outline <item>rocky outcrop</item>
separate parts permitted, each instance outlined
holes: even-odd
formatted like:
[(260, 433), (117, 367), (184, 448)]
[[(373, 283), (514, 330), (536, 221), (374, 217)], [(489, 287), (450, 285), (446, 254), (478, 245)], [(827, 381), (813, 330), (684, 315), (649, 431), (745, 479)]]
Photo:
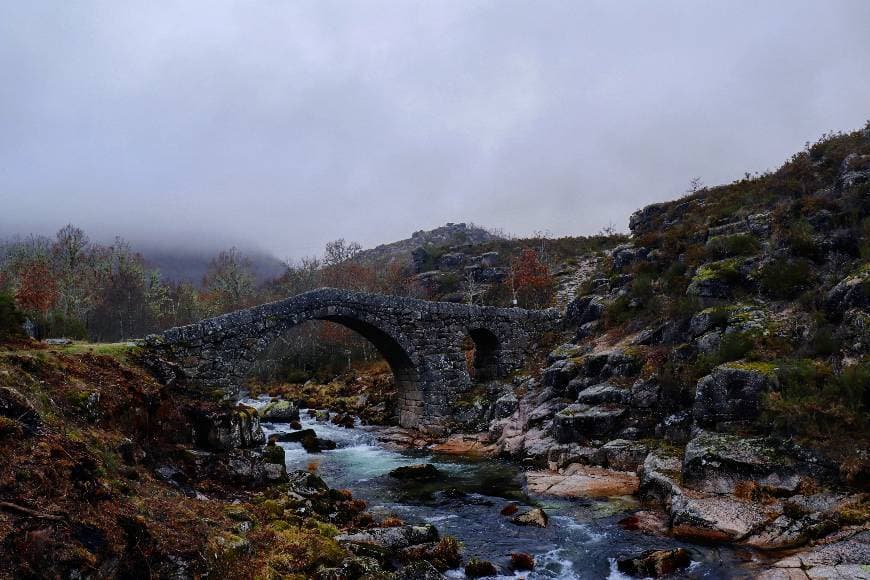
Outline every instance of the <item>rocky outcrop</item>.
[(220, 407), (216, 409), (210, 409), (206, 407), (193, 407), (188, 411), (193, 431), (193, 441), (198, 448), (214, 451), (227, 451), (239, 448), (248, 448), (261, 445), (267, 441), (261, 428), (258, 413), (256, 409), (241, 404), (233, 408)]
[(759, 415), (762, 394), (776, 387), (777, 381), (773, 366), (765, 363), (746, 364), (730, 363), (715, 368), (712, 373), (699, 380), (697, 384), (693, 409), (694, 420), (701, 426), (712, 427), (722, 423), (751, 420)]
[(802, 480), (797, 463), (780, 441), (762, 438), (744, 438), (726, 434), (703, 432), (687, 443), (682, 468), (682, 484), (700, 491), (721, 494), (731, 494), (758, 486), (775, 493), (792, 493), (796, 491)]

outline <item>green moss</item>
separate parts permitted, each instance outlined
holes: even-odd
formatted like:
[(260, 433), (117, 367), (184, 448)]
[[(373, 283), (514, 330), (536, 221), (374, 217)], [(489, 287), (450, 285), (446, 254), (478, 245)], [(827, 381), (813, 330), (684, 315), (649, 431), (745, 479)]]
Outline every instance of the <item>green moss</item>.
[(770, 377), (775, 377), (779, 368), (777, 365), (769, 362), (757, 361), (735, 361), (725, 363), (722, 367), (736, 369), (754, 372)]
[(741, 260), (735, 258), (708, 263), (700, 266), (692, 279), (693, 282), (698, 281), (718, 280), (731, 281), (741, 276), (738, 270)]

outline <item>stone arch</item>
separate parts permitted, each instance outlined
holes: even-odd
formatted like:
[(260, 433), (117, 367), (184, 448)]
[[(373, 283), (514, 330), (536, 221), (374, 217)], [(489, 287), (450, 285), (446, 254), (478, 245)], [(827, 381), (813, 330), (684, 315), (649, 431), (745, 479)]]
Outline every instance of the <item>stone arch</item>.
[(321, 320), (339, 324), (357, 333), (370, 342), (389, 365), (395, 380), (399, 399), (397, 403), (397, 412), (400, 425), (414, 424), (422, 418), (425, 394), (422, 387), (420, 373), (420, 359), (412, 342), (398, 329), (391, 324), (363, 310), (339, 306), (328, 306), (309, 310), (296, 311), (279, 322), (271, 332), (253, 345), (245, 358), (251, 362), (268, 349), (269, 345), (290, 329), (306, 322)]
[(473, 368), (475, 381), (487, 381), (503, 377), (504, 371), (501, 359), (502, 342), (494, 332), (482, 327), (468, 329), (466, 337), (472, 342), (474, 350), (471, 364)]

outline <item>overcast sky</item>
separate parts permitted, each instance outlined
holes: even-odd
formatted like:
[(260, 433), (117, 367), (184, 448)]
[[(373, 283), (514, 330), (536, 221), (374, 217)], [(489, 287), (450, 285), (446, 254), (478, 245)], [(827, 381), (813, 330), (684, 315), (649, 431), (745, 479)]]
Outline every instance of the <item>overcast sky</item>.
[(149, 238), (164, 243), (253, 243), (283, 258), (317, 253), (326, 241), (342, 236), (371, 246), (452, 221), (470, 221), (522, 235), (545, 229), (556, 235), (593, 233), (610, 222), (625, 230), (629, 213), (646, 204), (679, 196), (694, 175), (711, 185), (774, 167), (826, 130), (856, 130), (870, 117), (870, 1), (613, 1), (289, 1), (0, 1), (0, 233), (52, 232), (68, 221), (83, 226), (97, 238), (119, 234), (138, 242)]

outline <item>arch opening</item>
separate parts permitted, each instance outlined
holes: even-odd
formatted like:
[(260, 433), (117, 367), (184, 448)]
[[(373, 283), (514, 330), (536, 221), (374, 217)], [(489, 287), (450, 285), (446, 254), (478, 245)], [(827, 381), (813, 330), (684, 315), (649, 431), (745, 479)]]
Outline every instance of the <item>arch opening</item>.
[[(281, 325), (271, 337), (260, 345), (258, 355), (248, 375), (263, 379), (276, 376), (279, 371), (286, 383), (303, 383), (312, 378), (328, 381), (353, 369), (352, 377), (362, 367), (373, 374), (380, 375), (380, 382), (388, 384), (386, 368), (376, 362), (386, 363), (392, 375), (394, 388), (378, 388), (376, 399), (385, 396), (389, 398), (388, 408), (395, 410), (391, 415), (403, 425), (412, 425), (422, 417), (423, 400), (418, 369), (406, 348), (387, 332), (371, 323), (349, 315), (318, 312), (297, 319), (292, 323)], [(322, 352), (296, 358), (291, 364), (285, 364), (288, 352), (293, 346), (318, 347), (318, 341), (329, 344), (329, 357)], [(351, 332), (336, 333), (337, 329)]]
[(473, 382), (484, 382), (504, 377), (504, 370), (500, 362), (499, 354), (501, 349), (500, 342), (497, 336), (489, 330), (481, 328), (470, 329), (463, 344), (468, 374)]

